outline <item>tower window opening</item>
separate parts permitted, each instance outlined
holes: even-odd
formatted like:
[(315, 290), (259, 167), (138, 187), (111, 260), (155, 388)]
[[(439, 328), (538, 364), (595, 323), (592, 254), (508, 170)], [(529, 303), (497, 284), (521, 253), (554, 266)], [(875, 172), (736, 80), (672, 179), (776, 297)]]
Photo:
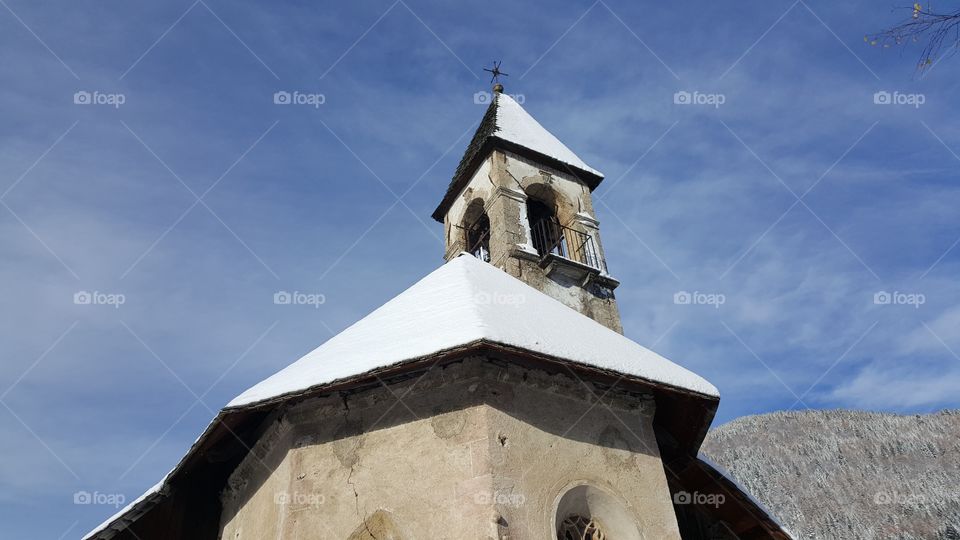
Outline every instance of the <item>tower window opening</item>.
[(533, 247), (542, 258), (556, 249), (561, 239), (560, 225), (553, 208), (538, 200), (530, 198), (527, 202), (527, 215), (531, 230)]
[(479, 217), (466, 231), (466, 239), (467, 251), (477, 258), (490, 263), (490, 222), (486, 213), (482, 213)]
[(557, 536), (558, 540), (607, 540), (603, 531), (596, 521), (579, 515), (570, 515), (562, 521), (557, 532)]
[(528, 199), (527, 209), (528, 217), (531, 228), (532, 243), (534, 248), (541, 257), (545, 257), (551, 254), (606, 272), (606, 266), (596, 247), (593, 237), (586, 233), (561, 224), (550, 206), (533, 199)]

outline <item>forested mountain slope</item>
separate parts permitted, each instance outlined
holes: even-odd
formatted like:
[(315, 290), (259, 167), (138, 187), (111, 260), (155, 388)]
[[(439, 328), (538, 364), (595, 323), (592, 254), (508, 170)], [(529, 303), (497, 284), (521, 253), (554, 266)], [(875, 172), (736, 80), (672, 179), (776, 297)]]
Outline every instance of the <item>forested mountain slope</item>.
[(726, 469), (800, 539), (861, 539), (865, 540), (912, 539), (960, 540), (960, 411), (946, 411), (929, 415), (901, 415), (841, 410), (780, 412), (741, 418), (720, 426), (709, 433), (702, 450), (705, 455)]

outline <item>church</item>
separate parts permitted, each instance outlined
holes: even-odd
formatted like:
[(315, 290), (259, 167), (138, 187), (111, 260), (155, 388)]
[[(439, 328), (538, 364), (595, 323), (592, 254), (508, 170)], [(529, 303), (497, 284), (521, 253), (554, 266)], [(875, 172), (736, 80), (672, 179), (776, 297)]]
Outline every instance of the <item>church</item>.
[(172, 470), (150, 490), (84, 537), (91, 540), (217, 539), (230, 540), (292, 539), (405, 540), (449, 539), (538, 540), (791, 539), (790, 534), (749, 493), (698, 452), (719, 404), (719, 391), (705, 379), (623, 336), (615, 292), (620, 283), (608, 271), (591, 194), (604, 178), (543, 127), (497, 84), (485, 113), (432, 217), (443, 224), (446, 246), (443, 265), (382, 306), (279, 372), (249, 388), (226, 405)]

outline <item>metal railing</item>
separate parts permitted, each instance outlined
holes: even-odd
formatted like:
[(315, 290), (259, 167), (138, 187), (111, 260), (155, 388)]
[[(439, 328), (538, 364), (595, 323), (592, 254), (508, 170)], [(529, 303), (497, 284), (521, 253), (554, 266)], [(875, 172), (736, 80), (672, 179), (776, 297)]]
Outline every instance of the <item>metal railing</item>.
[(606, 273), (605, 263), (598, 251), (591, 235), (559, 224), (554, 218), (547, 218), (540, 221), (532, 226), (533, 245), (542, 258), (551, 254), (586, 265)]

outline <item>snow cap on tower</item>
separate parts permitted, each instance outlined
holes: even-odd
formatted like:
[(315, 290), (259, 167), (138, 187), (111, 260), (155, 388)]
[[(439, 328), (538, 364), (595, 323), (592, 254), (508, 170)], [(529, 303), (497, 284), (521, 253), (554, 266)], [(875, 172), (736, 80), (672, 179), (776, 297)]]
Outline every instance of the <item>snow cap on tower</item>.
[(484, 159), (495, 149), (507, 150), (557, 170), (568, 173), (582, 181), (592, 192), (604, 178), (602, 173), (588, 165), (535, 119), (512, 97), (504, 92), (503, 84), (495, 82), (490, 104), (482, 120), (458, 166), (444, 197), (431, 216), (442, 223), (444, 216), (457, 196), (461, 192)]

